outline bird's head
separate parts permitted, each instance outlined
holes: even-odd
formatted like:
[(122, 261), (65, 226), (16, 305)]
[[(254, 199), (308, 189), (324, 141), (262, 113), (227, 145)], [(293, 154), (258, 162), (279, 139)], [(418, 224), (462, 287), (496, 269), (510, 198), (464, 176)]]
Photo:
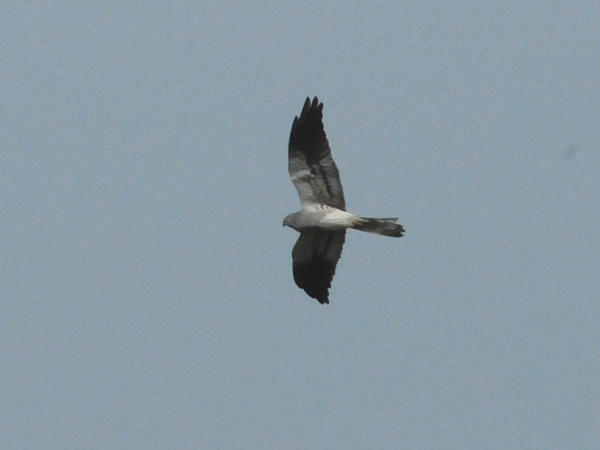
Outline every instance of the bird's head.
[(284, 221), (282, 226), (286, 226), (296, 229), (295, 224), (295, 218), (297, 214), (298, 213), (292, 213), (285, 217)]
[(290, 215), (289, 215), (285, 217), (283, 221), (283, 225), (281, 226), (291, 226), (290, 224), (291, 222)]

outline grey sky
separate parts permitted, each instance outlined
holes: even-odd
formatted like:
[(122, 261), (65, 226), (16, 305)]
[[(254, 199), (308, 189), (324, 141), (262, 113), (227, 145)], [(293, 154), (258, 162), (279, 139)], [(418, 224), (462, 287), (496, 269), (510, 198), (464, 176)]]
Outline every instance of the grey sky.
[[(243, 448), (594, 449), (600, 440), (600, 32), (599, 2), (368, 2), (180, 2), (173, 4), (105, 1), (60, 6), (37, 2), (12, 2), (0, 16), (0, 199), (2, 207), (0, 253), (0, 443), (2, 448), (87, 449)], [(291, 250), (298, 234), (280, 224), (300, 203), (287, 172), (287, 138), (306, 95), (323, 100), (325, 127), (344, 186), (348, 209), (367, 216), (398, 215), (407, 235), (396, 241), (350, 231), (326, 307), (307, 297), (292, 281)], [(582, 150), (565, 159), (571, 148)]]

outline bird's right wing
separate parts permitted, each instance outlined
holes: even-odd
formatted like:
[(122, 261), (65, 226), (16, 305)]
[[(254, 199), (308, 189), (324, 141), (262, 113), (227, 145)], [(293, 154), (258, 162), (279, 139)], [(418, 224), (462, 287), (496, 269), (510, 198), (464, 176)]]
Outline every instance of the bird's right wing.
[(292, 255), (293, 259), (293, 274), (296, 284), (311, 297), (317, 299), (321, 304), (329, 303), (328, 295), (332, 280), (334, 276), (337, 263), (340, 259), (345, 239), (346, 231), (333, 231), (310, 230), (302, 232), (293, 249)]

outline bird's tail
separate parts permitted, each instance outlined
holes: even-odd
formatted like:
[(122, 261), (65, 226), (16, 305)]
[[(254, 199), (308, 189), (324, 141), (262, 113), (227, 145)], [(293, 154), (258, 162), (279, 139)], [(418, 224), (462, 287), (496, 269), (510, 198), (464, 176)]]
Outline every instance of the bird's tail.
[(396, 223), (399, 218), (373, 218), (357, 217), (352, 228), (363, 231), (380, 235), (395, 237), (402, 237), (405, 230), (402, 226)]

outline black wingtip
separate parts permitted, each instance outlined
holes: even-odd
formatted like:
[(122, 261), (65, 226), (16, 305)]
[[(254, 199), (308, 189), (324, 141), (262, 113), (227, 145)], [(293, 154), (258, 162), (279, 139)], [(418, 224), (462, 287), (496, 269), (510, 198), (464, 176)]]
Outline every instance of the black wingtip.
[(331, 282), (334, 276), (337, 261), (333, 263), (320, 254), (315, 254), (308, 263), (295, 263), (293, 266), (293, 276), (297, 286), (304, 290), (308, 296), (315, 299), (322, 304), (329, 304), (329, 290), (331, 286)]
[(300, 117), (304, 116), (311, 110), (322, 110), (323, 108), (323, 104), (319, 102), (318, 98), (316, 95), (311, 102), (310, 97), (306, 97), (306, 99), (302, 109)]
[(329, 144), (324, 129), (323, 120), (323, 103), (319, 103), (318, 97), (315, 96), (312, 102), (307, 96), (300, 115), (295, 117), (291, 129), (288, 147), (288, 156), (298, 152), (304, 154), (309, 165), (314, 164), (330, 153)]
[(319, 105), (318, 98), (315, 96), (312, 102), (307, 96), (301, 111), (300, 116), (295, 116), (292, 126), (292, 135), (297, 124), (297, 122), (303, 118), (306, 117), (310, 110), (316, 110), (320, 106), (322, 110), (322, 104)]

